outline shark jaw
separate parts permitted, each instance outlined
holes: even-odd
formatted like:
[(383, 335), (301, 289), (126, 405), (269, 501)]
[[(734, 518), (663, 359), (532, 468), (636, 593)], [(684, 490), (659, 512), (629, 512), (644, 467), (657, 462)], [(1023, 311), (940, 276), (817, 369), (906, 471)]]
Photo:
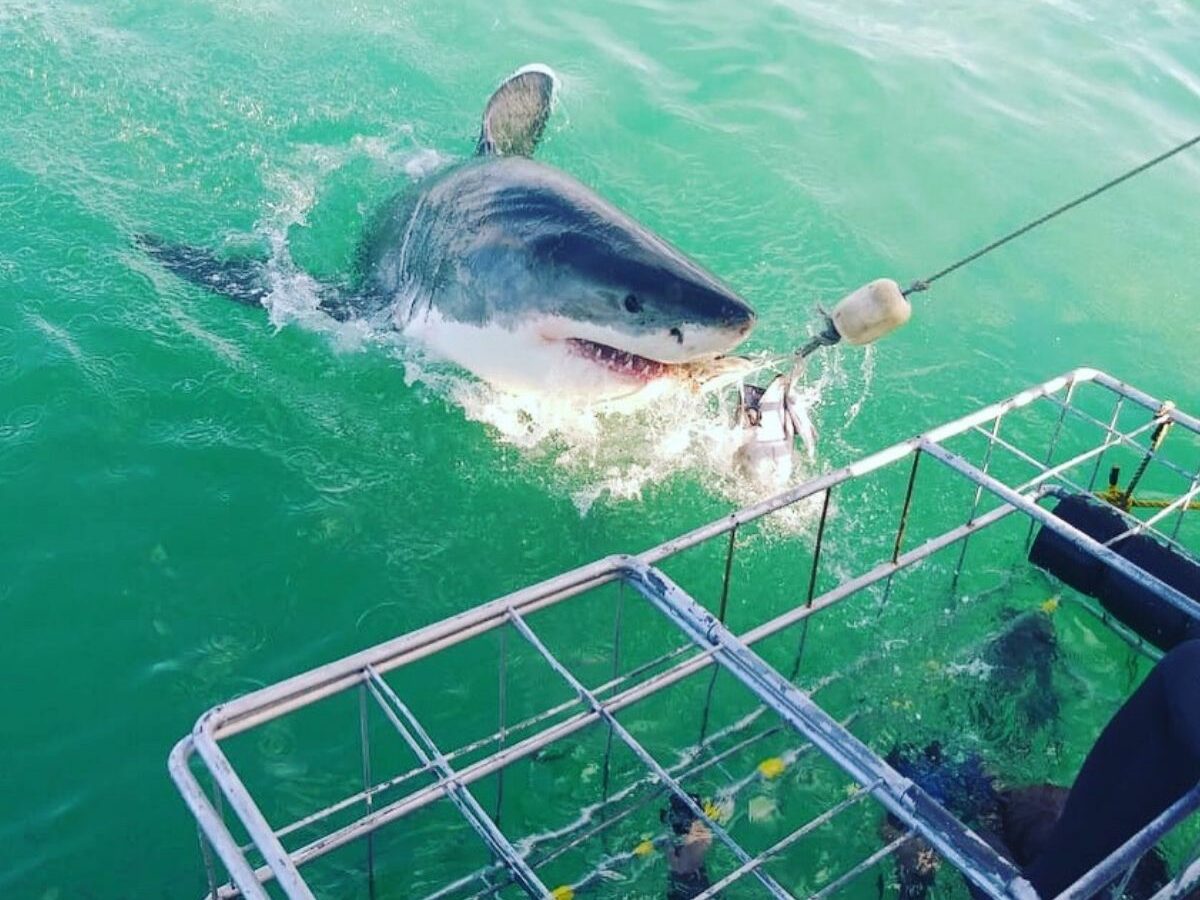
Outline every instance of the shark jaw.
[(696, 386), (711, 374), (722, 374), (742, 361), (721, 356), (721, 348), (732, 349), (745, 333), (739, 332), (706, 334), (695, 328), (689, 329), (694, 338), (684, 347), (674, 339), (661, 339), (651, 336), (628, 336), (614, 330), (552, 317), (508, 327), (495, 324), (476, 325), (445, 318), (433, 307), (404, 331), (434, 354), (457, 364), (493, 386), (512, 392), (566, 394), (597, 401), (630, 396), (653, 384), (675, 380)]
[(673, 369), (679, 366), (662, 362), (582, 338), (568, 338), (564, 340), (570, 352), (595, 364), (618, 378), (625, 378), (635, 382), (646, 383), (671, 375)]

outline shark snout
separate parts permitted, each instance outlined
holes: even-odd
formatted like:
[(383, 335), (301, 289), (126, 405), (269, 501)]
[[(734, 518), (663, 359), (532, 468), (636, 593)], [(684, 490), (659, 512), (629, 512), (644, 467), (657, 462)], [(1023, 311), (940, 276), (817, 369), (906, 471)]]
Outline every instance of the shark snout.
[(707, 359), (727, 353), (743, 341), (752, 329), (754, 322), (753, 311), (718, 319), (708, 318), (701, 320), (682, 321), (666, 329), (661, 328), (626, 336), (627, 346), (633, 351), (665, 363), (686, 363)]
[(708, 291), (706, 296), (692, 300), (690, 321), (680, 323), (669, 331), (687, 358), (696, 358), (728, 352), (747, 337), (756, 323), (756, 314), (748, 304), (732, 292), (719, 291)]
[(753, 309), (746, 303), (736, 296), (730, 296), (726, 301), (725, 313), (723, 317), (727, 327), (735, 331), (743, 338), (748, 335), (755, 325), (757, 317)]
[(704, 324), (689, 323), (668, 333), (668, 340), (663, 342), (658, 349), (657, 358), (665, 362), (688, 362), (711, 357), (729, 352), (744, 340), (752, 327), (746, 323)]

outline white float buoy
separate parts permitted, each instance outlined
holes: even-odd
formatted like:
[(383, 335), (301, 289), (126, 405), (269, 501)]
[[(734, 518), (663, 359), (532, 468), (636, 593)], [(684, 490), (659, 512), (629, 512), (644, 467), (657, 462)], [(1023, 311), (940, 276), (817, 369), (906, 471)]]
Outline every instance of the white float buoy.
[(911, 305), (895, 281), (885, 278), (872, 281), (843, 298), (832, 311), (830, 318), (838, 335), (848, 343), (856, 345), (869, 344), (906, 323), (911, 315)]

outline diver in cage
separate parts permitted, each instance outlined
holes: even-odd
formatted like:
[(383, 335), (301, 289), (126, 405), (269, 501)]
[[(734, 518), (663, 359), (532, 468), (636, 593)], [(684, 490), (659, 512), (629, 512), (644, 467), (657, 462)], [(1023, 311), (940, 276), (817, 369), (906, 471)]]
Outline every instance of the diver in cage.
[[(704, 822), (680, 796), (673, 794), (667, 807), (660, 810), (660, 819), (671, 828), (673, 837), (664, 849), (668, 868), (667, 900), (692, 900), (710, 887), (710, 882), (704, 861), (712, 843), (712, 834)], [(694, 794), (688, 796), (699, 806), (702, 802), (700, 797)]]
[[(1017, 866), (1041, 898), (1055, 898), (1200, 782), (1200, 640), (1189, 640), (1167, 653), (1106, 725), (1087, 756), (1070, 790), (1049, 783), (1002, 789), (976, 754), (949, 755), (936, 742), (923, 748), (899, 745), (888, 756), (888, 762), (979, 833)], [(909, 841), (897, 856), (897, 869), (903, 900), (920, 900), (931, 886), (939, 863), (934, 852), (918, 839)], [(1165, 858), (1156, 847), (1140, 860), (1126, 889), (1126, 898), (1148, 898), (1169, 882)], [(900, 824), (891, 819), (883, 827), (885, 839)]]

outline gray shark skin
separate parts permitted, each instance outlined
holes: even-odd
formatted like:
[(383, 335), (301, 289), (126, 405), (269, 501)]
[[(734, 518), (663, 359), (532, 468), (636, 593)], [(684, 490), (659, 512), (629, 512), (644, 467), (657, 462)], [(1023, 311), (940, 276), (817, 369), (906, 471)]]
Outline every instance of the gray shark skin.
[[(399, 297), (412, 284), (424, 288), (423, 295), (405, 311), (409, 317), (420, 313), (422, 305), (436, 306), (444, 315), (464, 323), (508, 327), (534, 314), (561, 315), (577, 321), (601, 324), (635, 336), (658, 329), (681, 348), (688, 343), (688, 325), (718, 328), (740, 338), (755, 322), (752, 310), (726, 286), (657, 236), (565, 173), (524, 157), (480, 158), (455, 168), (420, 191), (415, 203), (403, 199), (373, 242), (369, 257), (371, 291), (382, 296)], [(683, 360), (687, 354), (668, 350), (667, 355)]]
[[(529, 66), (507, 79), (488, 101), (476, 157), (431, 175), (378, 212), (359, 252), (360, 283), (346, 296), (331, 294), (323, 305), (336, 318), (364, 317), (387, 322), (431, 350), (501, 387), (613, 397), (718, 358), (740, 343), (754, 326), (755, 313), (735, 292), (677, 250), (568, 174), (530, 158), (550, 114), (557, 80), (546, 67)], [(143, 246), (175, 273), (246, 303), (261, 303), (265, 294), (250, 281), (244, 259), (233, 268), (198, 251), (144, 239)]]

